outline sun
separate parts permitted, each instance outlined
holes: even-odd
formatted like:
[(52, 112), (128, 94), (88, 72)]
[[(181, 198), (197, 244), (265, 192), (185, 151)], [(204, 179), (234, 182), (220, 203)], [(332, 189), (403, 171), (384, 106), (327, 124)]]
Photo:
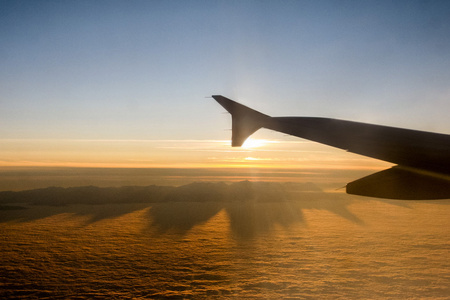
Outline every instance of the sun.
[(251, 149), (258, 148), (264, 146), (270, 142), (264, 139), (252, 139), (250, 138), (246, 140), (242, 146), (242, 148), (247, 149)]

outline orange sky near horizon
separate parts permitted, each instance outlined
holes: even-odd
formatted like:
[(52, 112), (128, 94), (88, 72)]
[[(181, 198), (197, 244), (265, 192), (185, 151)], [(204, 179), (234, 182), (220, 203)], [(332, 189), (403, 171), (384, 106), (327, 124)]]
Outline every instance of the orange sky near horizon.
[(295, 138), (282, 140), (258, 138), (267, 136), (267, 133), (255, 134), (256, 138), (249, 138), (242, 148), (230, 147), (230, 140), (122, 140), (40, 139), (11, 139), (1, 140), (0, 157), (0, 167), (79, 167), (112, 168), (245, 168), (249, 167), (298, 169), (305, 168), (372, 169), (376, 170), (388, 167), (388, 163), (350, 153), (324, 145)]
[(22, 140), (16, 139), (0, 140), (0, 191), (33, 189), (54, 186), (66, 187), (95, 185), (100, 187), (139, 185), (145, 186), (153, 184), (177, 186), (197, 182), (229, 182), (244, 181), (297, 182), (311, 182), (323, 189), (334, 192), (342, 190), (346, 183), (389, 167), (388, 163), (358, 155), (317, 143), (286, 136), (281, 136), (285, 140), (260, 138), (270, 137), (271, 133), (262, 131), (246, 142), (243, 147), (232, 148), (229, 140), (77, 140), (73, 139), (53, 140), (34, 139)]

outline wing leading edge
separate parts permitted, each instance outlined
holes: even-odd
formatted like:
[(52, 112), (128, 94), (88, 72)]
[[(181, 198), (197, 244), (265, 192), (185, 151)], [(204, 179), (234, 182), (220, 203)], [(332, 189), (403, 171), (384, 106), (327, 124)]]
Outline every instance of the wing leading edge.
[(261, 113), (220, 95), (211, 96), (232, 115), (232, 146), (237, 147), (242, 145), (246, 139), (260, 128), (264, 128), (307, 139), (355, 153), (393, 163), (398, 166), (368, 176), (347, 184), (347, 193), (366, 196), (396, 199), (441, 199), (450, 198), (450, 135), (427, 132), (384, 126), (341, 120), (326, 118), (304, 117), (271, 117)]

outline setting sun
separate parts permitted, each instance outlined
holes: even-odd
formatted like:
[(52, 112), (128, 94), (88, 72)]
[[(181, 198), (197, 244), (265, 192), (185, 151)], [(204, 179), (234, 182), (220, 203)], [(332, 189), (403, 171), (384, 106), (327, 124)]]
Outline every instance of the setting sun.
[(242, 148), (247, 149), (252, 149), (261, 147), (266, 145), (270, 143), (278, 143), (275, 141), (271, 141), (263, 139), (254, 139), (250, 138), (246, 140), (243, 145)]

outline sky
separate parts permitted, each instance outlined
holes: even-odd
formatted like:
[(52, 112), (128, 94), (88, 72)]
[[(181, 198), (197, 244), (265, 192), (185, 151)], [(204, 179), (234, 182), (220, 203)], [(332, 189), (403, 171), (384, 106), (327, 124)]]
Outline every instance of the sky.
[(376, 161), (262, 129), (244, 149), (230, 148), (231, 119), (209, 95), (223, 95), (272, 116), (320, 116), (445, 133), (450, 133), (450, 9), (450, 1), (82, 1), (6, 1), (0, 0), (0, 167), (23, 166), (170, 167), (252, 166), (277, 167), (316, 167), (345, 166), (375, 167)]

